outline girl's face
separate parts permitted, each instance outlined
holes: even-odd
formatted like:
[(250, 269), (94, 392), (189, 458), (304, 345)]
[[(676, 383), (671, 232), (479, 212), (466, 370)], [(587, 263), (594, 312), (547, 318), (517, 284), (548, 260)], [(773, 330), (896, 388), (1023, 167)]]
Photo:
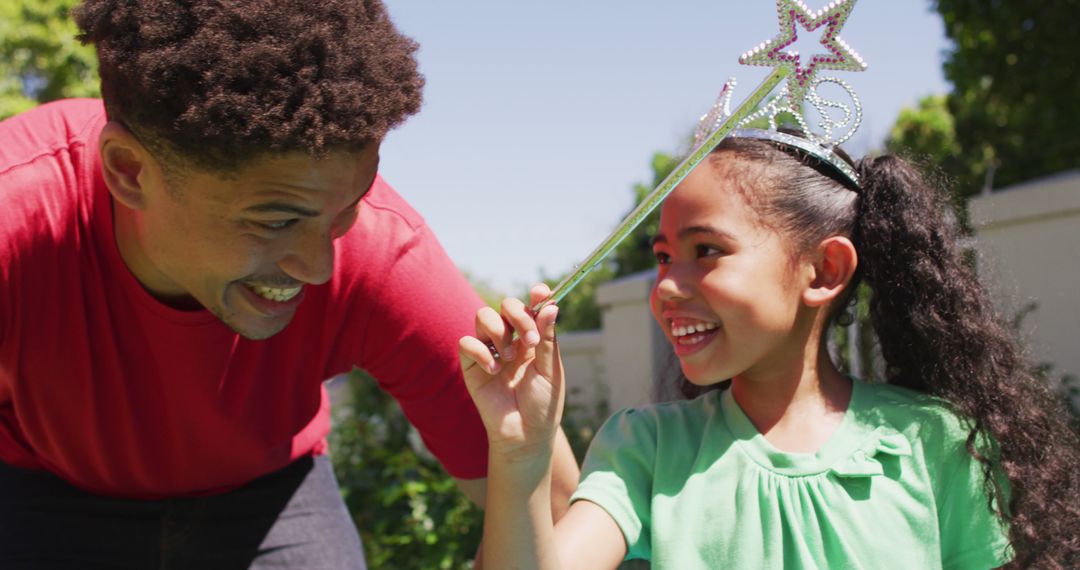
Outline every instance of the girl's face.
[(781, 234), (765, 225), (739, 190), (754, 192), (752, 185), (759, 179), (757, 169), (732, 157), (710, 158), (689, 175), (665, 201), (653, 250), (659, 262), (658, 276), (650, 298), (653, 314), (673, 346), (686, 376), (697, 385), (707, 385), (741, 375), (762, 373), (802, 356), (803, 348), (792, 333), (800, 321), (803, 266), (794, 255)]

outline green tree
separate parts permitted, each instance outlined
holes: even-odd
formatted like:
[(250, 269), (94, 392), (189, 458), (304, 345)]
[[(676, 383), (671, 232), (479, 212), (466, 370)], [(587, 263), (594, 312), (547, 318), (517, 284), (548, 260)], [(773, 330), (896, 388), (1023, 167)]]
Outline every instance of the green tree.
[[(655, 209), (623, 242), (618, 245), (612, 255), (612, 260), (614, 267), (614, 277), (620, 277), (656, 267), (650, 239), (658, 232), (659, 216), (659, 209)], [(659, 152), (654, 154), (651, 160), (651, 167), (653, 174), (651, 184), (638, 183), (634, 185), (635, 207), (643, 201), (675, 168), (678, 164), (677, 158), (671, 155)]]
[(902, 117), (892, 136), (892, 149), (908, 147), (930, 155), (954, 181), (954, 189), (961, 199), (973, 195), (985, 186), (1001, 187), (1080, 166), (1080, 139), (1069, 131), (1080, 123), (1080, 108), (1074, 101), (1080, 87), (1072, 45), (1076, 31), (1075, 17), (1080, 11), (1080, 0), (1050, 0), (1035, 2), (1024, 0), (932, 0), (932, 6), (942, 15), (946, 33), (954, 45), (946, 54), (945, 73), (954, 90), (944, 99), (953, 123), (953, 143), (942, 146), (940, 112), (936, 102), (927, 107), (921, 102), (916, 114)]
[(482, 512), (457, 490), (455, 483), (423, 445), (416, 432), (393, 399), (379, 388), (375, 380), (360, 370), (350, 375), (344, 401), (335, 402), (334, 427), (330, 439), (330, 453), (345, 502), (360, 532), (368, 564), (373, 568), (461, 570), (469, 568), (477, 550), (482, 530)]
[(1080, 165), (1080, 139), (1067, 130), (1080, 123), (1080, 109), (1075, 102), (1076, 93), (1080, 92), (1080, 77), (1076, 72), (1076, 56), (1072, 48), (1077, 30), (1075, 19), (1080, 10), (1080, 0), (1048, 0), (1037, 2), (1022, 0), (937, 0), (935, 4), (944, 21), (947, 35), (955, 44), (946, 57), (945, 74), (954, 86), (948, 105), (957, 123), (957, 140), (979, 173), (985, 175), (992, 168), (994, 186), (1006, 186)]
[(947, 97), (943, 95), (930, 95), (919, 100), (916, 107), (902, 109), (891, 130), (885, 146), (889, 152), (904, 152), (908, 154), (932, 160), (947, 172), (954, 173), (962, 172), (966, 166), (961, 156), (960, 147), (956, 139), (955, 121), (947, 106)]
[(78, 31), (68, 12), (79, 0), (23, 0), (0, 3), (0, 119), (25, 111), (41, 103), (67, 97), (97, 97), (99, 92), (96, 61), (92, 46), (82, 46), (75, 38)]

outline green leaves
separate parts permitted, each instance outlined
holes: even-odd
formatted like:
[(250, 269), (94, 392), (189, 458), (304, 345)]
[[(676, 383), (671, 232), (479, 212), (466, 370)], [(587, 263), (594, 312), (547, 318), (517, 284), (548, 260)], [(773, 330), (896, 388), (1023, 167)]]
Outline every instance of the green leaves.
[(929, 139), (919, 139), (918, 129), (912, 129), (898, 138), (894, 132), (892, 147), (906, 146), (918, 152), (945, 151), (955, 154), (930, 154), (954, 181), (954, 188), (960, 199), (976, 194), (986, 185), (999, 188), (1080, 166), (1080, 139), (1069, 130), (1080, 123), (1080, 106), (1075, 105), (1075, 93), (1080, 92), (1080, 78), (1075, 69), (1075, 17), (1080, 11), (1080, 0), (1049, 0), (1041, 3), (1022, 0), (937, 0), (932, 4), (943, 17), (947, 36), (953, 41), (953, 48), (945, 54), (944, 70), (954, 89), (945, 100), (947, 111), (954, 119), (954, 140), (949, 146), (936, 148), (935, 130), (930, 128)]
[(95, 97), (99, 94), (96, 62), (93, 47), (81, 45), (75, 38), (78, 31), (68, 12), (79, 0), (23, 0), (19, 2), (0, 2), (0, 119), (25, 111), (40, 103), (68, 97)]
[(345, 501), (359, 529), (369, 566), (373, 568), (460, 570), (469, 568), (477, 550), (482, 530), (482, 512), (458, 491), (453, 480), (426, 449), (394, 400), (380, 389), (374, 379), (360, 370), (350, 375), (347, 401), (335, 403), (334, 426), (330, 439), (331, 456)]

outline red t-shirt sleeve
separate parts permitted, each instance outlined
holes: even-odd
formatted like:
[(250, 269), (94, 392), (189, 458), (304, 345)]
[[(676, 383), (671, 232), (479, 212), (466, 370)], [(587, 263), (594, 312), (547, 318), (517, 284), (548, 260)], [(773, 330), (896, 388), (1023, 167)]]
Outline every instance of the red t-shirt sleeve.
[[(351, 232), (364, 243), (365, 256), (338, 261), (353, 264), (364, 274), (365, 318), (364, 332), (359, 339), (360, 359), (357, 365), (370, 373), (399, 403), (429, 449), (454, 477), (466, 479), (485, 477), (487, 468), (487, 441), (483, 425), (462, 380), (457, 350), (458, 342), (462, 336), (473, 333), (475, 313), (484, 303), (449, 258), (429, 228), (380, 178), (372, 189), (373, 195), (362, 204), (361, 220)], [(398, 237), (384, 240), (391, 233)]]

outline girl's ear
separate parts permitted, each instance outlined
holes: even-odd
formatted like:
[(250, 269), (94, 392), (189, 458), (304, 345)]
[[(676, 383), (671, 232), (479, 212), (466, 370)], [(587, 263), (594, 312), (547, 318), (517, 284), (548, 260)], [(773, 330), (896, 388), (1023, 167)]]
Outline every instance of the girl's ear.
[(112, 196), (120, 203), (132, 209), (142, 209), (145, 205), (145, 192), (143, 186), (150, 161), (154, 160), (138, 139), (123, 125), (114, 121), (109, 121), (100, 133), (99, 146), (104, 180)]
[(833, 236), (822, 241), (813, 255), (811, 280), (802, 295), (803, 302), (810, 307), (826, 306), (840, 295), (851, 279), (857, 266), (858, 258), (854, 245), (849, 238), (842, 236)]

